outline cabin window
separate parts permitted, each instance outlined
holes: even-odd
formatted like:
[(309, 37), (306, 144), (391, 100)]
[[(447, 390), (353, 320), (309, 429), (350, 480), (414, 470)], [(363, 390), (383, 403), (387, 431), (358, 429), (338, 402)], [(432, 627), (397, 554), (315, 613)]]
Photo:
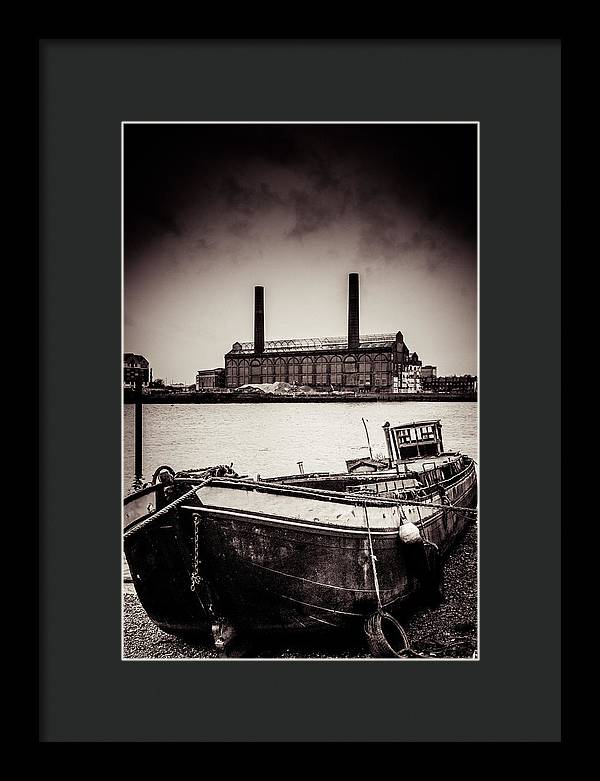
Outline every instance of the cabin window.
[(401, 449), (401, 458), (404, 459), (418, 457), (419, 453), (417, 447), (413, 445), (414, 446), (403, 446)]
[(403, 444), (410, 443), (411, 439), (410, 432), (411, 431), (407, 429), (405, 430), (400, 430), (398, 433), (398, 440), (400, 444)]

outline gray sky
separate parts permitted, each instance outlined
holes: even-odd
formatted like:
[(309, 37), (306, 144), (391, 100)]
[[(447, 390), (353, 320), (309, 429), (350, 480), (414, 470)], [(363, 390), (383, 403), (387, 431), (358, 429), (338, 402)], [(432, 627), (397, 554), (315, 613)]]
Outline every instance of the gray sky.
[(265, 339), (345, 335), (347, 326), (347, 273), (360, 273), (360, 334), (402, 331), (409, 348), (426, 364), (437, 365), (439, 374), (477, 374), (476, 137), (476, 127), (448, 125), (288, 126), (125, 125), (125, 272), (124, 350), (147, 356), (155, 377), (191, 383), (198, 369), (224, 366), (223, 356), (235, 341), (253, 341), (253, 285), (265, 285)]

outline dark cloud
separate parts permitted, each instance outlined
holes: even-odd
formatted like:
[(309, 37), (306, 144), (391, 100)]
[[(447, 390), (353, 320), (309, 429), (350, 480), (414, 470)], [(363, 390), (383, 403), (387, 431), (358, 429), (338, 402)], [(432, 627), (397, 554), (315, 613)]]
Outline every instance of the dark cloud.
[(314, 197), (307, 191), (302, 191), (292, 190), (290, 197), (295, 213), (295, 223), (288, 236), (294, 239), (301, 239), (306, 235), (320, 230), (330, 225), (333, 221), (335, 217), (334, 211), (328, 206)]
[(353, 201), (353, 192), (350, 187), (346, 187), (343, 194), (342, 200), (339, 211), (339, 216), (341, 219), (345, 215), (347, 210), (351, 205)]
[(256, 186), (249, 186), (242, 184), (240, 180), (232, 176), (228, 176), (221, 180), (218, 193), (224, 200), (227, 207), (232, 210), (248, 215), (252, 215), (258, 211), (275, 206), (283, 205), (283, 200), (280, 195), (272, 191), (269, 183), (261, 182)]
[[(141, 243), (150, 243), (164, 236), (181, 236), (183, 232), (182, 228), (174, 213), (167, 208), (159, 199), (155, 199), (150, 195), (138, 202), (135, 222), (125, 236), (126, 249)], [(126, 203), (125, 208), (125, 219), (127, 220), (128, 211)]]
[[(181, 215), (188, 214), (193, 225), (210, 229), (216, 206), (224, 210), (230, 235), (243, 239), (252, 233), (255, 220), (275, 209), (281, 209), (280, 222), (285, 225), (288, 238), (294, 241), (327, 228), (341, 220), (354, 219), (361, 227), (358, 252), (373, 252), (384, 258), (392, 258), (410, 246), (426, 246), (428, 233), (445, 230), (474, 245), (476, 234), (476, 125), (125, 125), (125, 231), (126, 257), (133, 257), (139, 249), (165, 236), (182, 237), (189, 227)], [(417, 213), (428, 230), (411, 237), (403, 233), (402, 214)], [(429, 250), (440, 250), (433, 238)], [(295, 180), (286, 188), (285, 175)]]
[(230, 233), (239, 238), (246, 238), (250, 233), (251, 227), (251, 223), (247, 220), (238, 220), (228, 225)]
[(252, 195), (250, 188), (243, 187), (237, 180), (232, 177), (225, 177), (221, 182), (219, 193), (224, 199), (227, 206), (231, 209), (249, 214), (255, 210), (251, 207)]
[(335, 168), (333, 163), (325, 158), (322, 153), (314, 152), (307, 167), (307, 173), (315, 190), (319, 193), (330, 190), (336, 190), (340, 188), (341, 184), (341, 178), (335, 174)]
[[(125, 349), (148, 355), (161, 376), (192, 377), (197, 368), (221, 365), (223, 351), (236, 340), (246, 341), (252, 337), (252, 286), (266, 284), (272, 338), (305, 333), (340, 333), (345, 321), (346, 273), (357, 270), (361, 275), (364, 332), (404, 331), (412, 346), (444, 372), (473, 371), (476, 365), (477, 127), (456, 125), (124, 125)], [(432, 323), (431, 311), (444, 311), (443, 325)]]

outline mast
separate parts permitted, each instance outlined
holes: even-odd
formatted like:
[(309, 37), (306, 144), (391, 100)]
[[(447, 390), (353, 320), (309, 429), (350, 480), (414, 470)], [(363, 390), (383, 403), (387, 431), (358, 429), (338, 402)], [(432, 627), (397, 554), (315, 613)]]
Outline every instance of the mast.
[(369, 452), (370, 454), (370, 458), (373, 459), (372, 451), (370, 442), (369, 435), (365, 419), (363, 416), (362, 421), (365, 429), (368, 445)]

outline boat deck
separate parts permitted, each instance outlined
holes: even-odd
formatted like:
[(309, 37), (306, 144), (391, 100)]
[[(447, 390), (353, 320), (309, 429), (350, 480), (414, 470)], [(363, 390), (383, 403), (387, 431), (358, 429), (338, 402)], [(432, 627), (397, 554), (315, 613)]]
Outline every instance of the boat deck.
[(438, 455), (413, 459), (402, 462), (398, 467), (387, 468), (379, 471), (357, 469), (351, 472), (338, 473), (324, 472), (309, 472), (302, 474), (292, 474), (275, 477), (262, 478), (264, 482), (284, 482), (301, 481), (307, 483), (312, 480), (316, 480), (331, 477), (334, 473), (336, 477), (346, 476), (351, 483), (366, 478), (386, 480), (391, 478), (405, 475), (418, 474), (433, 468), (438, 468), (464, 457), (461, 453), (448, 451)]
[[(351, 476), (359, 479), (348, 487), (345, 475), (343, 490), (332, 490), (319, 484), (319, 478), (301, 478), (295, 482), (245, 481), (228, 478), (217, 478), (196, 490), (201, 509), (184, 506), (184, 510), (229, 515), (233, 512), (240, 519), (286, 521), (296, 526), (300, 523), (325, 527), (336, 527), (363, 531), (367, 524), (365, 515), (367, 504), (372, 527), (377, 530), (397, 529), (399, 524), (409, 521), (423, 523), (441, 513), (437, 504), (400, 506), (396, 500), (405, 496), (407, 490), (411, 492), (416, 481), (408, 474), (406, 478), (394, 471)], [(456, 469), (452, 476), (440, 481), (432, 474), (432, 491), (442, 482), (461, 484), (468, 479), (468, 472), (474, 468), (470, 460), (466, 467)], [(426, 475), (433, 470), (433, 465), (441, 466), (458, 461), (457, 455), (448, 453), (432, 461), (423, 460)], [(421, 483), (419, 487), (429, 490)], [(427, 468), (428, 463), (432, 464), (431, 469)]]
[(395, 475), (407, 473), (420, 473), (429, 469), (437, 468), (449, 463), (454, 462), (461, 458), (461, 454), (456, 452), (446, 452), (435, 456), (431, 456), (412, 459), (405, 461), (398, 465), (398, 469), (394, 468), (383, 470), (381, 472), (365, 471), (356, 470), (351, 474), (356, 475), (362, 474), (379, 477)]

